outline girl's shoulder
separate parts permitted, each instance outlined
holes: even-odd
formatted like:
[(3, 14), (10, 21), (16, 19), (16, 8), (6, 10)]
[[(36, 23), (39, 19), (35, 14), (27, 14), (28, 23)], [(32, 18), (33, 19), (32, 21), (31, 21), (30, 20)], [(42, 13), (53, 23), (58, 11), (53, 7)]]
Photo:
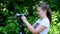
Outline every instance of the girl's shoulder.
[(50, 27), (50, 22), (48, 18), (44, 18), (41, 22), (40, 24), (44, 25), (46, 27)]
[(46, 23), (50, 22), (48, 18), (48, 17), (45, 18), (41, 21), (44, 22), (48, 22)]

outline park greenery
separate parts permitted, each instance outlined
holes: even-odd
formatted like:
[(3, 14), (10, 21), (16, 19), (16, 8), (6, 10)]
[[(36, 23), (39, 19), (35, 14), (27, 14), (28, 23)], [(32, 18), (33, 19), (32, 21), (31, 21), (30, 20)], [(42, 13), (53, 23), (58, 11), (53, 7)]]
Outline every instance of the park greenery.
[[(16, 13), (18, 13), (23, 14), (21, 13), (26, 14), (30, 15), (29, 16), (28, 20), (31, 25), (33, 25), (36, 21), (38, 19), (37, 14), (37, 7), (36, 7), (38, 3), (43, 2), (41, 1), (48, 3), (52, 11), (52, 22), (51, 27), (48, 33), (49, 34), (60, 34), (60, 0), (0, 0), (0, 34), (18, 34), (20, 29), (19, 26), (18, 22), (17, 21), (14, 17)], [(27, 29), (29, 28), (26, 28), (24, 29), (27, 34), (33, 34)], [(43, 15), (43, 14), (42, 13), (42, 15)]]

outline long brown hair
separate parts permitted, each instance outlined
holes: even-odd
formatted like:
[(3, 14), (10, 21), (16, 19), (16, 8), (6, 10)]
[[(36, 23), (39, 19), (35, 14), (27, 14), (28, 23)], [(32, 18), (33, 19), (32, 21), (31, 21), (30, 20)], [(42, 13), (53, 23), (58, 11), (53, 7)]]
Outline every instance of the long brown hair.
[(38, 6), (39, 7), (43, 10), (46, 10), (47, 12), (47, 16), (50, 22), (51, 25), (52, 18), (51, 14), (51, 10), (49, 6), (46, 2), (41, 2), (43, 3), (39, 3)]

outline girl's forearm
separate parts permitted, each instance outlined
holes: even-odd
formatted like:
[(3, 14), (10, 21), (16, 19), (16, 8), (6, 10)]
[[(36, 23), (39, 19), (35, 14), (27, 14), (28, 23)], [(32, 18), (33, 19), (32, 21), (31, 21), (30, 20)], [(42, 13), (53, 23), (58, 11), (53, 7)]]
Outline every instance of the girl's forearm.
[(30, 25), (28, 21), (25, 22), (25, 23), (29, 30), (30, 30), (33, 34), (34, 30), (33, 26)]
[(25, 21), (24, 22), (28, 28), (32, 33), (35, 33), (36, 32), (34, 28), (33, 29), (33, 25), (32, 27), (27, 20)]

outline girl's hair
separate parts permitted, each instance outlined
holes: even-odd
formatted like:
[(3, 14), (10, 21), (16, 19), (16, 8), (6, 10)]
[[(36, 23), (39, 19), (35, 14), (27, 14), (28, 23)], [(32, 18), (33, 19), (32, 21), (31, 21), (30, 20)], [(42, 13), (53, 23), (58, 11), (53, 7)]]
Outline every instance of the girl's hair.
[[(50, 22), (50, 25), (52, 20), (51, 14), (51, 10), (49, 6), (46, 2), (41, 2), (43, 3), (39, 3), (38, 6), (39, 7), (43, 10), (46, 10), (47, 12), (47, 16)], [(43, 14), (42, 13), (42, 15), (43, 15)]]

